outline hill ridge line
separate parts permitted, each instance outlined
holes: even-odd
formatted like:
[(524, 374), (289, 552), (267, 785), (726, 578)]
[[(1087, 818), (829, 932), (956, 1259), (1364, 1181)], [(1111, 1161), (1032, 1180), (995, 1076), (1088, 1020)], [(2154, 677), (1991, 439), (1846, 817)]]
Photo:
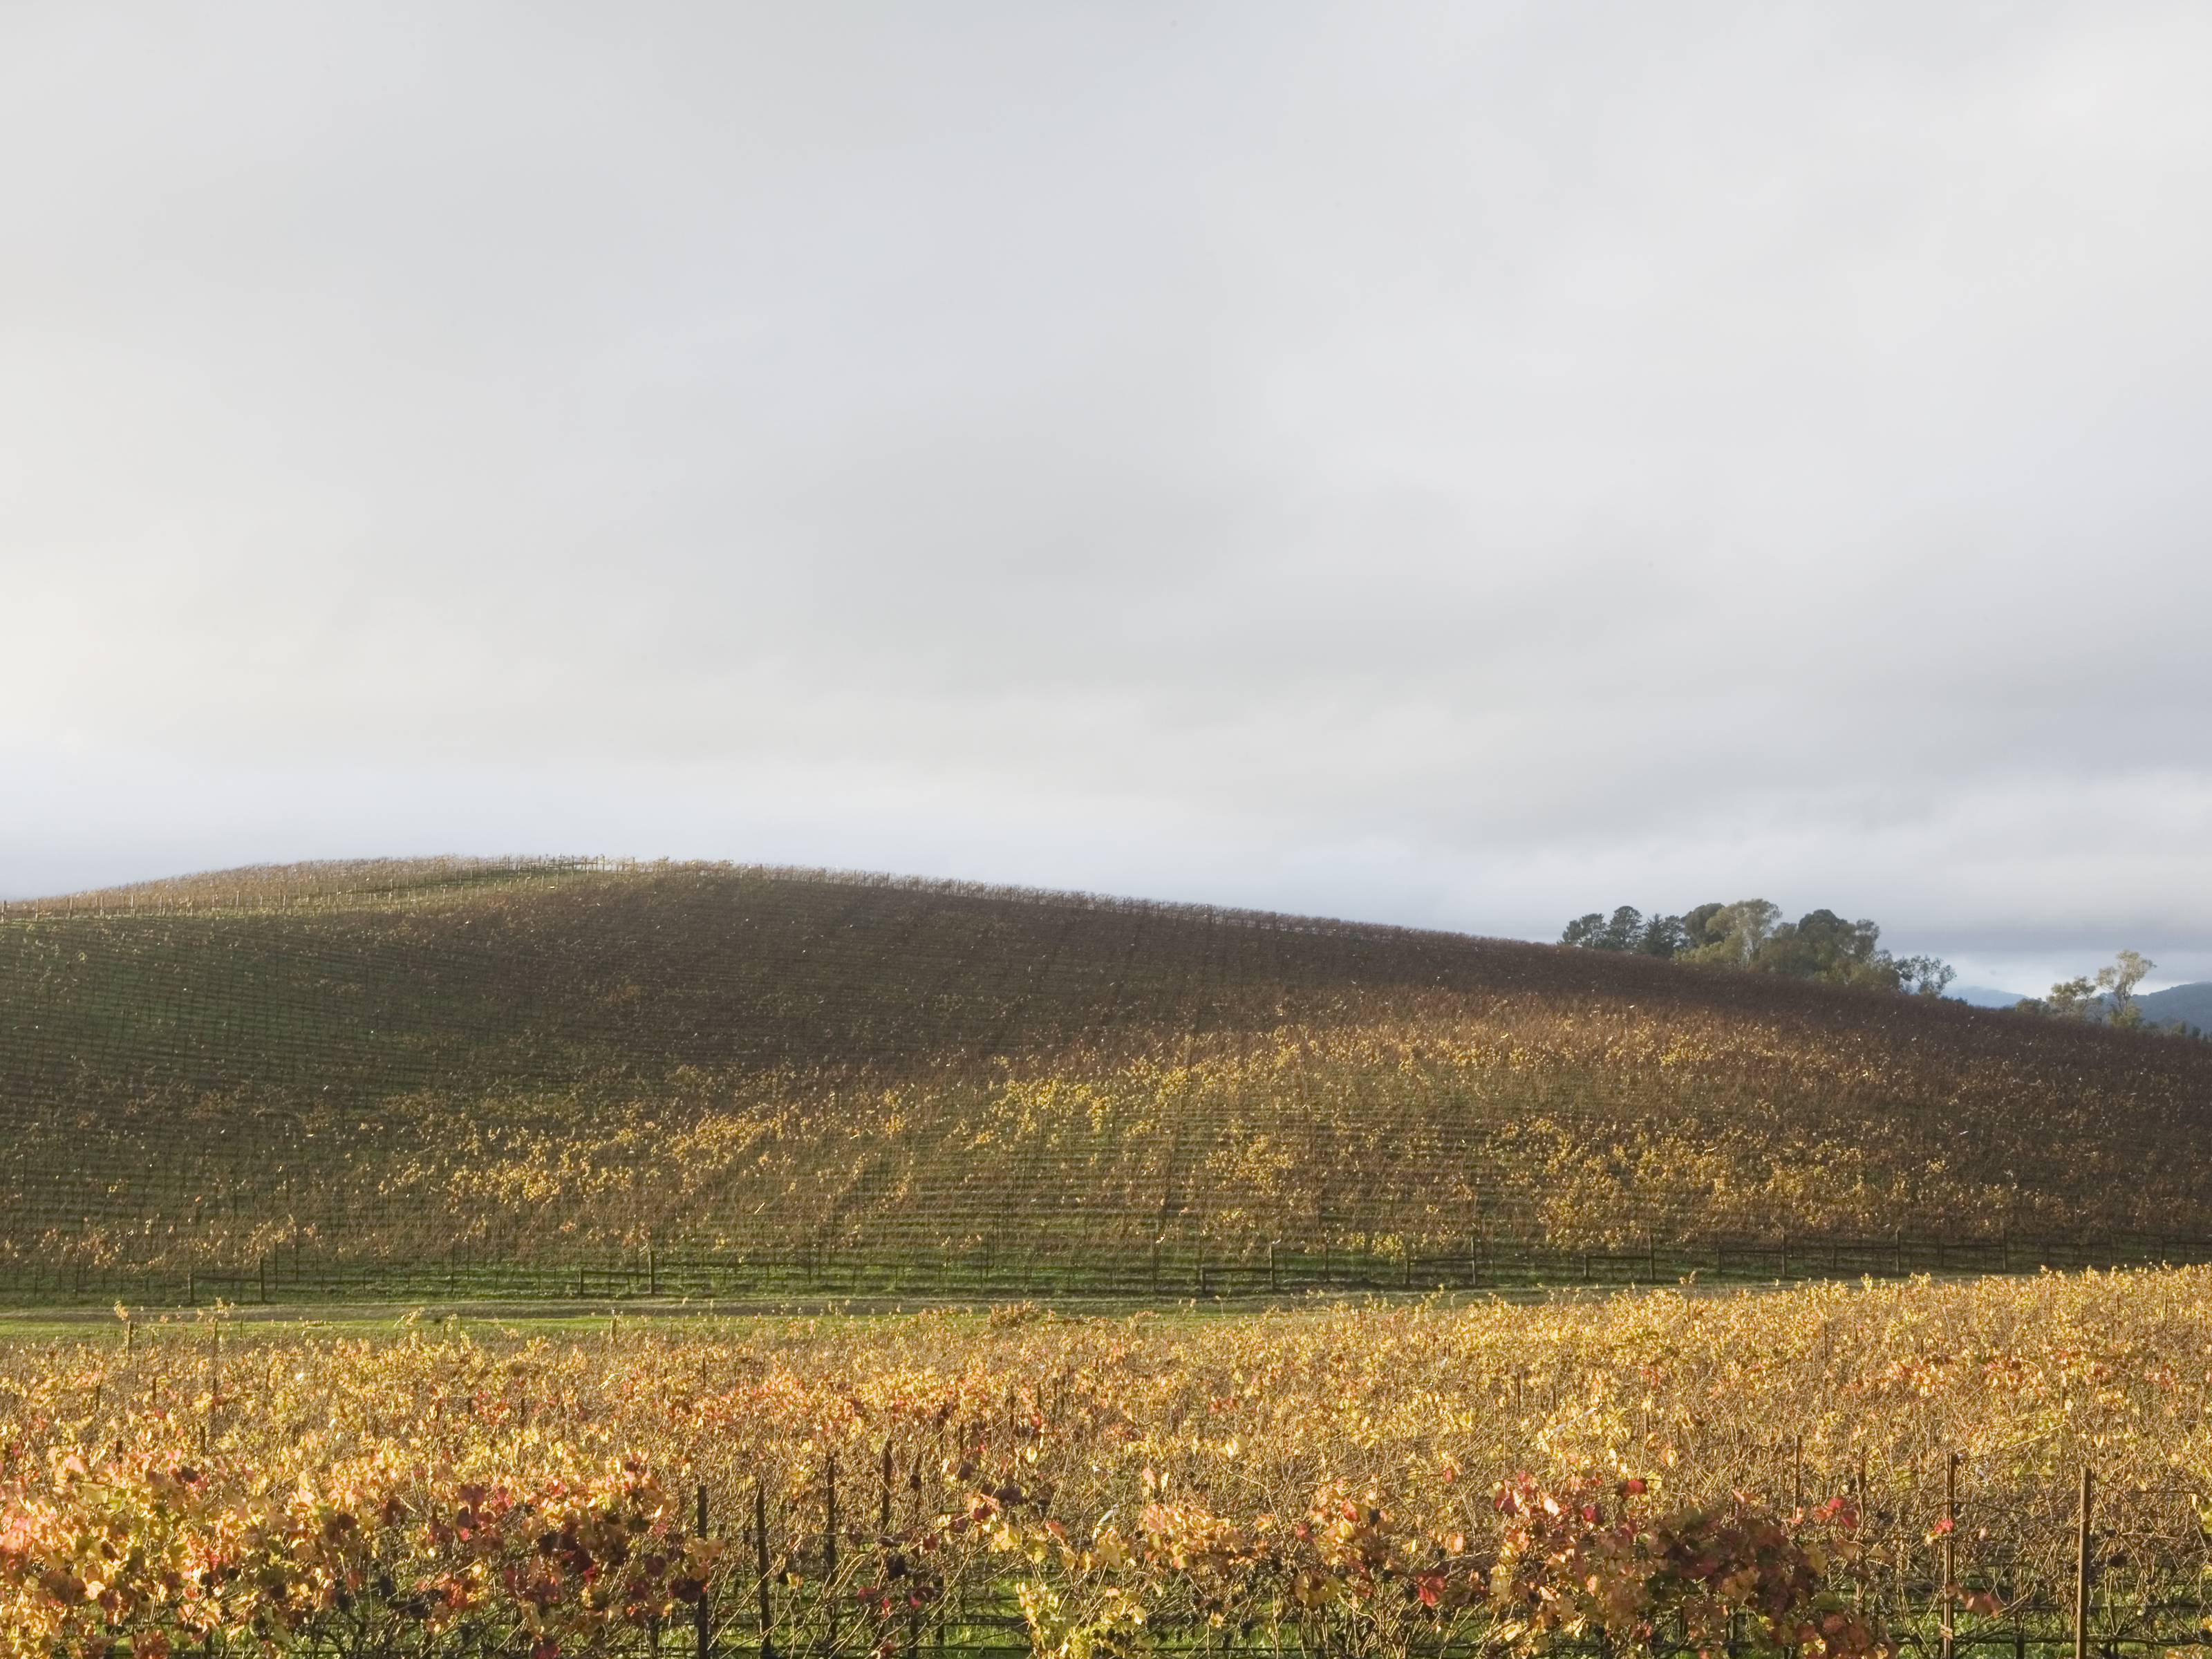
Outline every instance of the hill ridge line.
[[(1458, 930), (1207, 902), (835, 866), (743, 863), (735, 860), (649, 860), (609, 855), (434, 855), (417, 859), (307, 860), (226, 867), (0, 902), (0, 919), (61, 915), (168, 914), (169, 907), (128, 902), (140, 897), (212, 896), (210, 903), (176, 908), (252, 910), (271, 907), (244, 900), (247, 889), (283, 890), (288, 878), (312, 884), (318, 875), (356, 872), (392, 874), (389, 884), (343, 887), (300, 893), (299, 899), (384, 898), (445, 893), (507, 876), (523, 880), (566, 875), (672, 876), (696, 873), (985, 899), (1038, 902), (1123, 913), (1155, 913), (1285, 932), (1408, 938), (1518, 945), (1549, 944)], [(215, 904), (227, 884), (237, 902)], [(417, 871), (417, 879), (398, 878)]]

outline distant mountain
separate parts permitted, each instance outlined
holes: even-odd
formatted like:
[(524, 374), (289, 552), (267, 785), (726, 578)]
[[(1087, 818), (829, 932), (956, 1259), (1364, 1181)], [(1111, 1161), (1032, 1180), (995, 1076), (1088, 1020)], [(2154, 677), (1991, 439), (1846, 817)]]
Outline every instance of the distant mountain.
[(2212, 981), (2199, 981), (2171, 988), (2161, 991), (2139, 995), (2136, 1000), (2147, 1023), (2166, 1025), (2188, 1024), (2212, 1031)]
[[(2137, 996), (2145, 1024), (2158, 1025), (2189, 1025), (2212, 1031), (2212, 981), (2191, 983)], [(1979, 1007), (2009, 1008), (2024, 999), (2022, 994), (1982, 986), (1954, 986), (1946, 992), (1947, 997)]]
[(2023, 1000), (2023, 994), (1986, 987), (1985, 986), (1951, 986), (1945, 994), (1948, 997), (1978, 1007), (2008, 1008)]

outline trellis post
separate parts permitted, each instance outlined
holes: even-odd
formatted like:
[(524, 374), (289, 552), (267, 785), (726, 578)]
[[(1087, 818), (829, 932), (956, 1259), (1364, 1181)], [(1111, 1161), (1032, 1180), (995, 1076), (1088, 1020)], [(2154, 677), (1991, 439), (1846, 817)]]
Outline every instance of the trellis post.
[(2076, 1556), (2073, 1638), (2075, 1659), (2087, 1659), (2087, 1626), (2090, 1571), (2091, 1522), (2094, 1490), (2092, 1471), (2085, 1462), (2080, 1472), (2077, 1524)]
[(1942, 1600), (1941, 1630), (1941, 1659), (1953, 1659), (1954, 1646), (1954, 1609), (1956, 1600), (1956, 1534), (1957, 1516), (1956, 1485), (1960, 1455), (1955, 1450), (1948, 1454), (1946, 1465), (1944, 1499), (1944, 1525), (1942, 1557)]
[(755, 1486), (754, 1522), (757, 1582), (757, 1613), (762, 1659), (775, 1659), (771, 1637), (772, 1618), (764, 1475), (757, 1474)]
[(834, 1656), (837, 1647), (837, 1607), (836, 1583), (837, 1559), (836, 1464), (833, 1450), (825, 1455), (825, 1565), (823, 1590), (827, 1608), (827, 1650)]
[[(711, 1638), (710, 1599), (705, 1579), (702, 1576), (699, 1597), (695, 1608), (696, 1645), (696, 1659), (709, 1659)], [(703, 1541), (708, 1535), (708, 1489), (702, 1481), (697, 1487), (696, 1496), (695, 1535)]]

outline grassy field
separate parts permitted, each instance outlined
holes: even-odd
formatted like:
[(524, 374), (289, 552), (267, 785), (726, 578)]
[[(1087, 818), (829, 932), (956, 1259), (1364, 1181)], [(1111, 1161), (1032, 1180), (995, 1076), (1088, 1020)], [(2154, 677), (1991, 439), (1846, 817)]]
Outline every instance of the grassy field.
[(2089, 1255), (2172, 1256), (2181, 1238), (2212, 1237), (2212, 1172), (2196, 1154), (2212, 1097), (2212, 1045), (1553, 947), (1310, 920), (928, 884), (732, 868), (429, 863), (251, 872), (28, 906), (0, 915), (0, 1295), (13, 1301), (441, 1294), (769, 1294), (1212, 1293), (1276, 1288), (1674, 1278), (1682, 1273), (2030, 1265), (2061, 1239)]
[[(2212, 1553), (2212, 1271), (2195, 1269), (1690, 1297), (1672, 1291), (1535, 1304), (1357, 1304), (1256, 1314), (1060, 1317), (1031, 1305), (864, 1319), (600, 1321), (589, 1328), (403, 1322), (373, 1332), (187, 1317), (0, 1346), (0, 1654), (132, 1639), (228, 1651), (486, 1652), (643, 1653), (653, 1629), (691, 1643), (702, 1585), (717, 1652), (885, 1652), (992, 1643), (1076, 1656), (1160, 1647), (1353, 1654), (1589, 1644), (1613, 1654), (1682, 1641), (1846, 1656), (1908, 1645), (2051, 1649), (2069, 1642), (2075, 1573), (2091, 1565), (2087, 1631), (2099, 1652), (2197, 1641)], [(2094, 1481), (2086, 1559), (2078, 1505), (2084, 1468)]]

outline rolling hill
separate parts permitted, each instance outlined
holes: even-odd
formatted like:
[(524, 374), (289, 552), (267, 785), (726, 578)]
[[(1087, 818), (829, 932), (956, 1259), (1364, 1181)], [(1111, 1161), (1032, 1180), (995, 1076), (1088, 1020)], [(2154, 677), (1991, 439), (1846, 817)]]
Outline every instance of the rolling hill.
[(1345, 922), (872, 877), (735, 867), (441, 860), (249, 870), (6, 908), (0, 924), (0, 1267), (30, 1273), (298, 1269), (301, 1259), (498, 1267), (702, 1254), (724, 1260), (1059, 1260), (1177, 1251), (1249, 1263), (1275, 1245), (1404, 1257), (1521, 1243), (1625, 1250), (1710, 1240), (2212, 1232), (2212, 1045), (1596, 952)]
[(2212, 1030), (2212, 982), (2201, 981), (2181, 985), (2138, 996), (2137, 1002), (2148, 1024), (2164, 1026), (2191, 1026), (2201, 1030)]
[[(2195, 982), (2140, 994), (2136, 999), (2145, 1024), (2160, 1027), (2212, 1030), (2212, 982)], [(1953, 987), (1944, 994), (1951, 999), (1980, 1007), (2008, 1009), (2025, 999), (2021, 994), (1978, 986)], [(2112, 1006), (2108, 996), (2092, 1005), (2091, 1012), (2093, 1018), (2104, 1018)]]
[(2023, 1000), (2021, 994), (1984, 986), (1966, 985), (1950, 987), (1944, 994), (1950, 999), (1983, 1008), (2009, 1008)]

